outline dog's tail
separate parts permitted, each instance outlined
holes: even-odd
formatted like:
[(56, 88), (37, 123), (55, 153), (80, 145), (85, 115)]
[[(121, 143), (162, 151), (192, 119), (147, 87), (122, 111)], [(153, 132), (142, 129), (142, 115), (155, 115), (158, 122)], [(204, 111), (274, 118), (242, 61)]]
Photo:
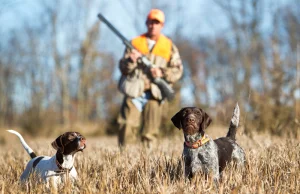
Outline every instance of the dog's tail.
[(7, 130), (7, 131), (16, 135), (20, 139), (21, 143), (25, 149), (28, 154), (29, 154), (31, 158), (34, 158), (38, 156), (33, 152), (33, 151), (27, 144), (21, 134), (14, 130)]
[(239, 103), (237, 103), (234, 109), (229, 128), (229, 130), (226, 137), (230, 138), (235, 141), (236, 140), (235, 135), (236, 137), (236, 132), (238, 127), (240, 115), (240, 110), (238, 104)]

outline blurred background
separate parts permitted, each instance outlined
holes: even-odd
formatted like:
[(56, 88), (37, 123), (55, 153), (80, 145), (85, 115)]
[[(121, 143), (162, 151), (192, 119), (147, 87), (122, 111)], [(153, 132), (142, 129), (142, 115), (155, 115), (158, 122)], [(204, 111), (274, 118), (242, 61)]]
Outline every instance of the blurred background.
[(117, 128), (116, 119), (123, 97), (116, 87), (120, 75), (118, 64), (125, 48), (121, 41), (96, 17), (100, 12), (125, 36), (130, 39), (146, 31), (145, 20), (150, 8), (158, 8), (164, 11), (167, 19), (163, 31), (165, 35), (169, 36), (178, 47), (184, 64), (184, 76), (175, 87), (177, 94), (175, 100), (169, 103), (169, 109), (165, 113), (163, 125), (161, 130), (163, 135), (177, 132), (169, 120), (182, 106), (196, 106), (204, 108), (213, 119), (214, 124), (228, 125), (234, 107), (237, 102), (240, 104), (242, 125), (245, 133), (250, 135), (254, 132), (267, 132), (275, 135), (300, 136), (300, 0), (193, 0), (187, 1), (175, 0), (171, 3), (167, 0), (83, 0), (79, 1), (69, 0), (0, 0), (0, 129), (11, 127), (22, 130), (34, 136), (46, 136), (56, 131), (67, 129), (83, 131), (91, 135), (115, 135)]

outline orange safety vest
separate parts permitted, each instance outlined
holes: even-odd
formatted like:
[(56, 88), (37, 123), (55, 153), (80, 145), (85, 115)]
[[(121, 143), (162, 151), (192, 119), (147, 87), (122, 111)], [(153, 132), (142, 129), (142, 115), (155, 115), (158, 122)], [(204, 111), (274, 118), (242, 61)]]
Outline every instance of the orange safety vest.
[[(163, 57), (168, 63), (171, 57), (172, 43), (172, 42), (170, 39), (165, 36), (161, 34), (158, 39), (158, 40), (154, 46), (154, 47), (151, 52), (152, 54)], [(146, 34), (143, 34), (137, 37), (132, 40), (132, 45), (140, 52), (145, 55), (148, 54), (149, 54), (149, 49), (148, 47)]]

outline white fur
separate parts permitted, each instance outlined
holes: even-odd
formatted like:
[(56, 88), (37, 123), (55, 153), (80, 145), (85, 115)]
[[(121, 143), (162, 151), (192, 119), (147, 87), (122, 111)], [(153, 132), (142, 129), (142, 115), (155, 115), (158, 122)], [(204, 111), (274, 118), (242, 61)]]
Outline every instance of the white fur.
[(23, 138), (21, 134), (14, 130), (7, 130), (7, 131), (16, 135), (17, 135), (20, 140), (22, 145), (28, 154), (30, 155), (33, 151), (28, 145)]
[[(71, 171), (67, 173), (68, 172), (62, 172), (64, 173), (58, 172), (54, 172), (56, 171), (60, 171), (56, 164), (56, 157), (55, 155), (51, 157), (45, 155), (43, 159), (39, 161), (35, 168), (33, 170), (33, 165), (34, 161), (39, 157), (30, 160), (20, 178), (23, 183), (27, 180), (32, 172), (34, 172), (38, 174), (40, 178), (48, 184), (49, 184), (50, 180), (54, 182), (54, 186), (56, 186), (64, 181), (63, 177), (66, 178), (65, 174), (66, 175), (68, 174), (70, 179), (73, 180), (77, 179), (77, 172), (75, 168), (73, 167)], [(65, 168), (71, 168), (73, 165), (74, 161), (74, 157), (70, 156), (72, 155), (66, 155), (68, 156), (64, 156), (64, 162), (62, 166)]]
[(237, 103), (234, 109), (233, 114), (231, 121), (232, 124), (236, 127), (238, 127), (240, 114), (240, 110), (238, 105)]
[[(77, 177), (77, 172), (75, 168), (73, 167), (74, 161), (74, 156), (70, 155), (63, 155), (63, 159), (64, 161), (62, 165), (61, 164), (62, 167), (67, 169), (71, 169), (71, 171), (69, 172), (54, 172), (56, 171), (60, 171), (56, 163), (56, 155), (55, 155), (51, 157), (47, 156), (43, 156), (43, 157), (33, 169), (33, 164), (34, 162), (39, 156), (30, 160), (20, 178), (21, 182), (25, 182), (29, 177), (31, 173), (35, 172), (44, 181), (49, 185), (50, 179), (53, 180), (53, 183), (55, 187), (62, 182), (63, 182), (63, 176), (65, 179), (67, 174), (71, 180), (75, 180)], [(18, 136), (23, 146), (28, 154), (31, 154), (33, 151), (27, 144), (23, 138), (22, 135), (17, 132), (13, 130), (6, 130), (9, 132), (14, 134)]]

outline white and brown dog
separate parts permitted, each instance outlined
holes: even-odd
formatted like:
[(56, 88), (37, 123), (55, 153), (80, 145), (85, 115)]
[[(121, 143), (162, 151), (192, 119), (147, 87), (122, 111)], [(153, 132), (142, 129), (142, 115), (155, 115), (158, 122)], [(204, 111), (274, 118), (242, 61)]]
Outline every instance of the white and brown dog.
[(25, 169), (20, 178), (23, 183), (29, 178), (30, 174), (34, 172), (44, 181), (48, 184), (51, 179), (55, 187), (59, 184), (64, 181), (63, 177), (68, 177), (72, 180), (75, 180), (77, 177), (77, 172), (73, 165), (74, 163), (74, 158), (75, 154), (79, 151), (83, 151), (86, 147), (86, 138), (77, 132), (67, 132), (60, 136), (56, 138), (57, 139), (51, 143), (52, 147), (57, 151), (55, 155), (51, 157), (49, 156), (37, 156), (33, 151), (27, 144), (21, 135), (17, 132), (13, 130), (6, 130), (9, 132), (17, 135), (26, 151), (32, 159), (28, 163)]

